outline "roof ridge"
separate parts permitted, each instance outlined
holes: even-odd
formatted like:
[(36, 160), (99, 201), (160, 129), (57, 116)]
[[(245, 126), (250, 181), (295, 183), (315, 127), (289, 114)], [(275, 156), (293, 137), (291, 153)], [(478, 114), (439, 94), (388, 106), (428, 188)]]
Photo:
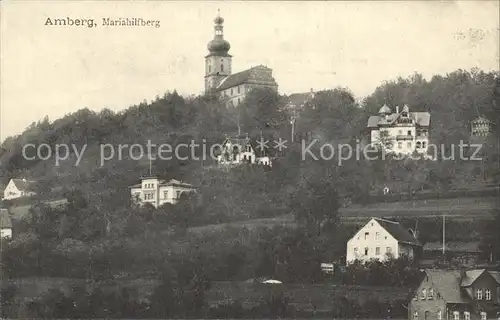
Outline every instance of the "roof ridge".
[(371, 218), (373, 219), (383, 221), (392, 223), (396, 224), (400, 224), (399, 222), (388, 220), (383, 218), (375, 217)]

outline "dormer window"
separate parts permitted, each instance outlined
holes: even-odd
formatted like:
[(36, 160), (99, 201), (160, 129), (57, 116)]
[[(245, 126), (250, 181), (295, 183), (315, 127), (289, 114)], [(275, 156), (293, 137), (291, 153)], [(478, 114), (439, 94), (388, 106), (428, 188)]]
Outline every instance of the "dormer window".
[(454, 320), (460, 320), (460, 313), (458, 311), (455, 311), (453, 312)]
[(470, 320), (470, 312), (464, 312), (464, 319), (466, 320)]
[(402, 112), (401, 116), (402, 114), (402, 118), (403, 116), (404, 118), (408, 117), (408, 113), (406, 112)]

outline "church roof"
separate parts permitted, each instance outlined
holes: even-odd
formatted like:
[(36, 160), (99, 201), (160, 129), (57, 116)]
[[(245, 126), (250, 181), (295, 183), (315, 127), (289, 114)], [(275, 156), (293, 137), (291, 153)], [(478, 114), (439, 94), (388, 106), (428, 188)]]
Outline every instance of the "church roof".
[(251, 83), (273, 85), (278, 86), (275, 80), (272, 76), (272, 69), (259, 65), (237, 73), (230, 75), (223, 79), (217, 88), (217, 92), (223, 90), (247, 83)]
[[(375, 128), (382, 125), (390, 125), (394, 123), (398, 119), (399, 115), (398, 113), (394, 113), (387, 116), (387, 118), (377, 115), (369, 117), (367, 126), (370, 128)], [(418, 125), (423, 126), (430, 126), (430, 112), (410, 112), (410, 117), (412, 117)]]

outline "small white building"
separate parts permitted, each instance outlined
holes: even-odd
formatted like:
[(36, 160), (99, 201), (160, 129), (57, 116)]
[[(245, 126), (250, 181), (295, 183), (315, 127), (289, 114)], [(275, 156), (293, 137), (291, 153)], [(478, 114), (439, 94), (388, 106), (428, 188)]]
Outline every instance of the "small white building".
[(157, 208), (166, 203), (176, 204), (182, 196), (186, 195), (191, 192), (196, 192), (196, 189), (192, 184), (184, 183), (174, 179), (168, 181), (159, 179), (160, 178), (154, 176), (152, 177), (143, 177), (141, 183), (129, 187), (131, 191), (132, 202), (136, 204), (143, 204), (148, 203)]
[(7, 185), (4, 191), (3, 200), (9, 200), (24, 197), (28, 197), (36, 195), (34, 191), (35, 181), (31, 181), (24, 179), (11, 179)]
[(272, 166), (272, 159), (267, 152), (266, 148), (261, 149), (257, 142), (252, 142), (250, 138), (247, 136), (244, 138), (231, 138), (227, 137), (223, 143), (219, 154), (217, 158), (219, 165), (237, 165), (245, 163)]
[(0, 208), (0, 238), (3, 239), (11, 239), (12, 237), (12, 223), (11, 218), (7, 209)]
[(409, 106), (405, 105), (401, 111), (397, 105), (394, 114), (386, 104), (379, 109), (379, 115), (369, 117), (367, 126), (370, 133), (370, 143), (374, 146), (383, 146), (386, 152), (400, 154), (411, 154), (415, 152), (422, 154), (426, 154), (428, 150), (429, 144), (430, 116), (430, 112), (410, 112)]
[(382, 261), (391, 256), (398, 258), (405, 255), (412, 259), (415, 255), (417, 250), (421, 245), (411, 232), (396, 222), (380, 218), (372, 218), (369, 222), (356, 233), (347, 243), (346, 263), (348, 264), (358, 260), (365, 262), (374, 259)]

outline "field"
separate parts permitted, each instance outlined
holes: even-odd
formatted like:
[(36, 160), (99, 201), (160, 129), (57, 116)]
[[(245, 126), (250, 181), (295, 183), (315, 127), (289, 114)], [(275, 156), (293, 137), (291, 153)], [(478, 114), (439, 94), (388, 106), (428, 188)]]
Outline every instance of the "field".
[[(440, 217), (444, 215), (453, 220), (468, 220), (480, 218), (487, 219), (492, 219), (492, 212), (496, 207), (497, 197), (471, 197), (469, 198), (463, 198), (432, 200), (418, 200), (414, 201), (371, 204), (363, 207), (358, 205), (340, 209), (339, 212), (342, 220), (346, 223), (359, 223), (365, 222), (371, 217), (400, 218), (407, 217)], [(239, 228), (244, 227), (251, 229), (262, 227), (285, 226), (295, 226), (293, 215), (289, 214), (273, 218), (257, 219), (196, 227), (190, 228), (191, 232), (195, 233), (212, 232), (221, 230), (227, 227), (232, 227)]]

